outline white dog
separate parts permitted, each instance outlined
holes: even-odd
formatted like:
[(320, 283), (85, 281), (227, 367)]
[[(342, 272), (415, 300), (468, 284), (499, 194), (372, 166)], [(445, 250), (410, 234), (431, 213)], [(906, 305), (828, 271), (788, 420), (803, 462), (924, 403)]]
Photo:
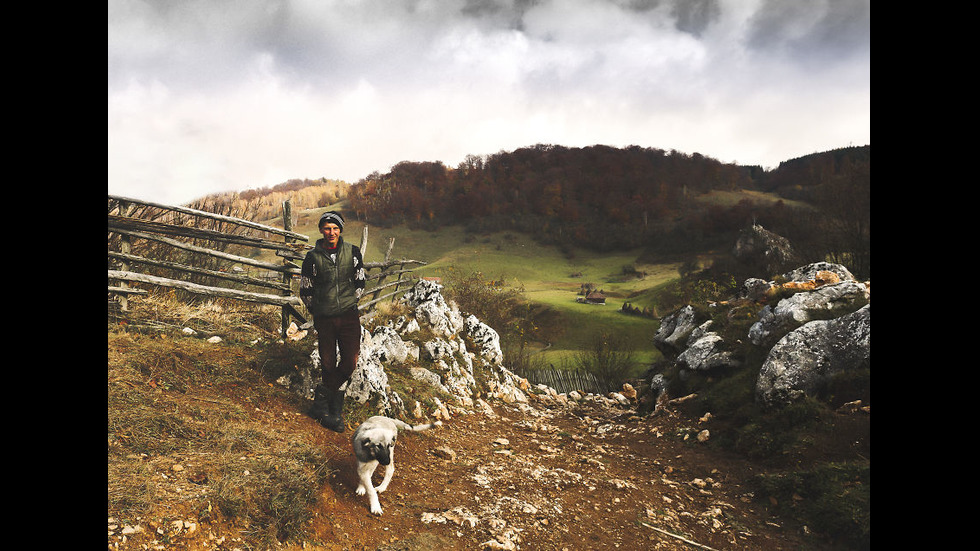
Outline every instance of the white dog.
[[(440, 420), (430, 424), (412, 425), (399, 420), (381, 416), (375, 416), (366, 420), (357, 428), (352, 437), (352, 444), (357, 463), (357, 473), (359, 484), (356, 491), (357, 495), (368, 495), (371, 514), (381, 515), (382, 511), (377, 494), (386, 490), (394, 473), (394, 449), (399, 429), (413, 431), (425, 430), (443, 425)], [(382, 483), (378, 487), (373, 487), (372, 476), (379, 464), (386, 466)]]

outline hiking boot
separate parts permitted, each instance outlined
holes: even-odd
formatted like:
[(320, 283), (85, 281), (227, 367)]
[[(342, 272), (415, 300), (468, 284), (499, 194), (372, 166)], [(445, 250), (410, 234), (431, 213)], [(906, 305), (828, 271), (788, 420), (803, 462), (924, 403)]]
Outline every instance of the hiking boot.
[(320, 418), (320, 422), (324, 427), (336, 432), (343, 433), (346, 429), (343, 414), (345, 391), (339, 390), (334, 392), (328, 397), (329, 411), (329, 415)]
[(323, 424), (323, 420), (331, 415), (330, 392), (320, 386), (315, 389), (313, 403), (310, 412), (310, 416)]

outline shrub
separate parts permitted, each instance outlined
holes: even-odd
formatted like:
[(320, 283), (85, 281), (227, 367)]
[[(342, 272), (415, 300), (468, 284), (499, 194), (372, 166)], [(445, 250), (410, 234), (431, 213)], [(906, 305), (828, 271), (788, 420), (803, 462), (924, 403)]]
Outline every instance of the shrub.
[(503, 328), (512, 325), (518, 317), (516, 313), (526, 302), (521, 289), (508, 289), (496, 281), (486, 279), (483, 274), (478, 272), (465, 276), (452, 268), (446, 278), (446, 296), (457, 304), (461, 311), (474, 315), (485, 323), (495, 328)]
[(607, 392), (616, 390), (622, 387), (623, 382), (631, 375), (637, 366), (637, 362), (634, 358), (634, 348), (628, 339), (608, 334), (603, 332), (595, 335), (589, 344), (588, 348), (578, 354), (576, 360), (579, 367), (593, 374), (605, 388)]
[(518, 359), (524, 354), (526, 345), (537, 338), (542, 329), (541, 321), (545, 319), (549, 331), (554, 332), (555, 320), (551, 319), (550, 312), (534, 307), (525, 297), (521, 288), (509, 288), (503, 285), (501, 281), (488, 280), (479, 272), (464, 276), (453, 270), (447, 278), (446, 296), (455, 302), (462, 312), (474, 315), (480, 320), (497, 331), (501, 339), (501, 345), (506, 354)]

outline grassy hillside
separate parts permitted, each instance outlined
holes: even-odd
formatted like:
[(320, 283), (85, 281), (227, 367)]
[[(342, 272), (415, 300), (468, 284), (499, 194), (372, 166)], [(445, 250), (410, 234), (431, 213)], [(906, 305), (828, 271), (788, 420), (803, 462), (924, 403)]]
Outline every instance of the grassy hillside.
[[(500, 282), (507, 288), (520, 290), (534, 305), (552, 310), (551, 319), (560, 326), (552, 342), (535, 342), (535, 348), (543, 351), (546, 362), (559, 365), (570, 360), (594, 334), (603, 331), (627, 337), (636, 349), (637, 359), (646, 364), (660, 357), (653, 345), (651, 339), (659, 324), (655, 319), (626, 315), (620, 311), (625, 301), (641, 307), (655, 308), (659, 306), (652, 297), (656, 289), (679, 277), (678, 270), (683, 258), (661, 263), (641, 263), (642, 250), (600, 254), (584, 249), (579, 250), (541, 245), (528, 237), (514, 232), (500, 232), (483, 235), (472, 234), (457, 226), (445, 226), (432, 231), (411, 229), (404, 226), (368, 227), (369, 240), (365, 258), (368, 262), (381, 260), (392, 237), (395, 241), (393, 257), (420, 260), (428, 263), (416, 271), (417, 275), (450, 278), (455, 274), (467, 275), (479, 272), (488, 280)], [(310, 236), (310, 244), (318, 238), (315, 224), (323, 210), (344, 209), (343, 203), (306, 211), (297, 214), (296, 231)], [(583, 283), (590, 283), (605, 293), (607, 300), (604, 306), (580, 304), (576, 300)], [(345, 237), (356, 244), (360, 242), (364, 224), (351, 220), (345, 229)], [(271, 225), (280, 225), (282, 221), (266, 221)]]
[[(535, 359), (547, 364), (571, 366), (575, 357), (597, 333), (604, 332), (626, 338), (635, 349), (639, 369), (661, 357), (651, 341), (659, 323), (656, 319), (678, 305), (664, 303), (659, 291), (679, 278), (679, 268), (687, 262), (708, 266), (714, 258), (728, 252), (693, 252), (668, 259), (650, 257), (642, 249), (597, 253), (594, 249), (542, 245), (527, 235), (512, 231), (477, 234), (457, 225), (437, 227), (431, 230), (413, 229), (404, 224), (385, 227), (370, 225), (365, 261), (372, 262), (382, 260), (390, 239), (394, 239), (393, 258), (422, 260), (427, 264), (416, 271), (417, 275), (441, 277), (449, 288), (452, 277), (480, 273), (485, 280), (497, 282), (505, 288), (518, 290), (539, 310), (546, 309), (549, 326), (532, 338), (531, 351), (541, 354)], [(710, 192), (700, 198), (706, 207), (720, 204), (731, 205), (746, 200), (760, 205), (780, 200), (777, 196), (757, 191)], [(310, 236), (311, 245), (319, 236), (315, 225), (320, 216), (326, 210), (350, 211), (346, 200), (324, 207), (296, 211), (295, 231)], [(605, 306), (583, 304), (576, 301), (582, 285), (589, 283), (606, 295)], [(344, 232), (346, 239), (359, 244), (365, 224), (351, 219)], [(633, 306), (651, 310), (657, 315), (652, 318), (625, 314), (620, 309), (627, 302)], [(266, 220), (267, 225), (281, 226), (281, 220)]]
[(801, 201), (786, 199), (772, 193), (762, 191), (744, 190), (731, 191), (713, 190), (698, 197), (697, 200), (703, 204), (730, 207), (747, 200), (760, 205), (770, 205), (781, 201), (788, 206), (803, 209), (809, 209), (813, 207)]

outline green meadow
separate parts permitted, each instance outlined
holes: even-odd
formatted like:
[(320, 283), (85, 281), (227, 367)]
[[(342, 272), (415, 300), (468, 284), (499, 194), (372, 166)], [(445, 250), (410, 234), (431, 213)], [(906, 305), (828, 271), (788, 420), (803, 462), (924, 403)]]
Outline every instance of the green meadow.
[[(425, 265), (416, 269), (416, 275), (443, 278), (480, 273), (485, 280), (494, 281), (508, 288), (521, 290), (526, 298), (538, 307), (550, 309), (554, 315), (550, 317), (559, 327), (552, 342), (533, 342), (532, 349), (547, 364), (568, 365), (596, 333), (604, 332), (627, 338), (634, 348), (637, 360), (644, 365), (660, 357), (651, 340), (660, 323), (656, 319), (622, 313), (624, 301), (640, 307), (656, 308), (653, 293), (657, 288), (679, 277), (679, 263), (639, 264), (640, 251), (622, 251), (606, 254), (585, 250), (562, 251), (552, 246), (544, 246), (523, 235), (512, 232), (473, 235), (461, 227), (442, 227), (432, 231), (411, 229), (402, 226), (384, 227), (369, 226), (365, 262), (376, 262), (383, 259), (390, 240), (394, 239), (392, 258), (424, 261)], [(296, 231), (309, 235), (311, 245), (318, 237), (314, 224), (320, 213), (335, 206), (300, 212)], [(581, 286), (589, 282), (606, 295), (605, 306), (577, 303)], [(344, 237), (353, 243), (360, 244), (364, 224), (351, 221), (344, 230)]]

